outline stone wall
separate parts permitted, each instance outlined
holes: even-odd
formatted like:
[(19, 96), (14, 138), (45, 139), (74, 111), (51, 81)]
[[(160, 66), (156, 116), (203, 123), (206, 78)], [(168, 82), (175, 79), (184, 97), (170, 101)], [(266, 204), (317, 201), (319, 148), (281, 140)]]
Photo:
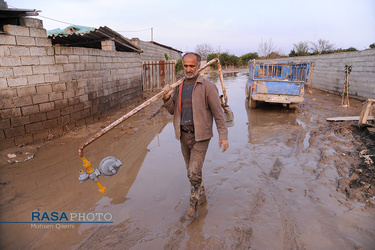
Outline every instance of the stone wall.
[(143, 51), (143, 53), (141, 53), (141, 57), (142, 61), (156, 61), (165, 60), (165, 54), (169, 55), (169, 60), (176, 60), (176, 61), (181, 58), (182, 58), (181, 53), (183, 52), (179, 52), (179, 51), (167, 46), (161, 45), (157, 43), (148, 42), (140, 40), (137, 38), (132, 38), (131, 41), (135, 44), (139, 46)]
[[(305, 61), (315, 62), (315, 66), (313, 70), (313, 87), (327, 91), (342, 94), (344, 88), (345, 78), (345, 65), (348, 64), (352, 66), (352, 70), (349, 76), (349, 81), (350, 85), (349, 90), (349, 95), (356, 96), (362, 99), (375, 98), (375, 49), (369, 49), (369, 50), (319, 55), (311, 56), (286, 58), (290, 61), (298, 62)], [(279, 59), (276, 61), (285, 61), (285, 58)]]
[(52, 46), (40, 19), (28, 18), (23, 18), (24, 26), (4, 25), (3, 29), (5, 33), (0, 33), (0, 149), (59, 135), (66, 129), (71, 129), (85, 124), (99, 117), (101, 111), (122, 103), (142, 94), (142, 84), (141, 79), (142, 63), (140, 53), (121, 52), (87, 48)]

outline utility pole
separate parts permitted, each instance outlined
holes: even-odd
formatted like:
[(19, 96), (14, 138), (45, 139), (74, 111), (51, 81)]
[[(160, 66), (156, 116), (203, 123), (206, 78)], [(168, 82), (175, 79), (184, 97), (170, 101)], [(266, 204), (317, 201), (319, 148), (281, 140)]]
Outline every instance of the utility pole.
[(153, 41), (153, 28), (151, 28), (151, 41)]

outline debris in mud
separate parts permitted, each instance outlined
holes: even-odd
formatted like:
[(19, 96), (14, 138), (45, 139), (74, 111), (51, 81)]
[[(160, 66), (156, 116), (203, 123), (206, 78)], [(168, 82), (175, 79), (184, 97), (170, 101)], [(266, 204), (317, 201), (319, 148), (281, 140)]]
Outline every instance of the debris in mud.
[(10, 159), (6, 160), (11, 164), (24, 162), (29, 160), (33, 158), (34, 158), (34, 154), (30, 152), (27, 152), (17, 151), (13, 153), (8, 153), (7, 156)]
[(356, 200), (364, 203), (369, 206), (375, 207), (375, 166), (374, 162), (375, 158), (375, 145), (374, 134), (369, 134), (368, 130), (362, 128), (362, 129), (357, 126), (352, 126), (352, 130), (354, 135), (362, 144), (357, 149), (359, 157), (361, 161), (357, 166), (353, 166), (350, 173), (348, 178), (343, 179), (339, 181), (339, 190), (346, 193), (348, 200)]

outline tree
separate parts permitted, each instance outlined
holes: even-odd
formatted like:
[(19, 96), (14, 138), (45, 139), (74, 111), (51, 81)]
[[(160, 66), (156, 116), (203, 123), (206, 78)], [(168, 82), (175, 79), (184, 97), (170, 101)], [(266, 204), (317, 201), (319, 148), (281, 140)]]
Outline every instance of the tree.
[(249, 61), (254, 59), (258, 59), (259, 57), (257, 52), (253, 52), (255, 53), (249, 53), (245, 54), (240, 57), (241, 65), (247, 65)]
[(375, 48), (375, 43), (373, 43), (368, 46), (372, 49)]
[(207, 57), (208, 55), (213, 53), (214, 51), (213, 46), (209, 44), (205, 43), (201, 43), (203, 44), (198, 44), (195, 49), (195, 53), (199, 54), (202, 58), (202, 60), (207, 60)]
[(183, 64), (182, 59), (178, 59), (178, 60), (175, 66), (175, 73), (177, 73), (183, 70)]
[(302, 41), (296, 44), (295, 42), (293, 45), (293, 50), (290, 52), (293, 54), (292, 51), (295, 51), (293, 56), (305, 56), (309, 55), (309, 42), (307, 41)]
[[(207, 58), (207, 62), (211, 61), (212, 59), (219, 58), (218, 54), (214, 53), (212, 53), (208, 55)], [(217, 67), (217, 62), (216, 62), (211, 65), (211, 66), (216, 69)]]
[(270, 58), (269, 56), (274, 52), (274, 53), (281, 54), (281, 50), (277, 48), (275, 44), (273, 42), (271, 38), (267, 43), (267, 41), (263, 41), (263, 38), (260, 43), (258, 49), (259, 54), (261, 57)]
[(319, 39), (317, 43), (312, 42), (311, 50), (312, 50), (314, 54), (324, 54), (333, 53), (334, 49), (334, 44), (330, 44), (329, 41), (330, 40)]
[(220, 62), (223, 66), (227, 66), (231, 64), (230, 57), (230, 55), (226, 52), (221, 54), (220, 54), (219, 58)]

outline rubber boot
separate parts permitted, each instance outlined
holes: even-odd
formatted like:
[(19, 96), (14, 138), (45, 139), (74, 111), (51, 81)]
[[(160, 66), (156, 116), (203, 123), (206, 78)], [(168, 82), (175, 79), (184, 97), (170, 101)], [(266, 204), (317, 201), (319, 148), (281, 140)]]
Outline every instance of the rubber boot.
[(190, 221), (194, 219), (196, 214), (196, 206), (190, 205), (186, 212), (184, 218), (185, 216), (185, 220)]

